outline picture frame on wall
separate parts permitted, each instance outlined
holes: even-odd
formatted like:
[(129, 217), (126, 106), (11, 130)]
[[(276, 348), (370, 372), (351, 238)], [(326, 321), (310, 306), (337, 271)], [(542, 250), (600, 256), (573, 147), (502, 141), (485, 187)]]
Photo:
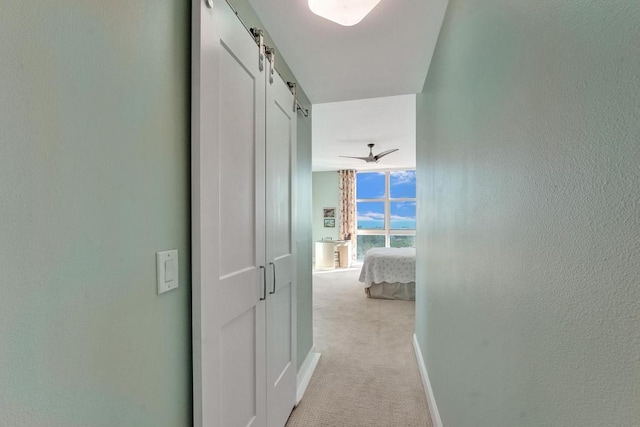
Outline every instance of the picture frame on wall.
[(334, 207), (326, 207), (328, 208), (323, 208), (323, 218), (335, 218), (336, 208)]
[(324, 221), (324, 227), (327, 228), (335, 228), (335, 218), (325, 218)]

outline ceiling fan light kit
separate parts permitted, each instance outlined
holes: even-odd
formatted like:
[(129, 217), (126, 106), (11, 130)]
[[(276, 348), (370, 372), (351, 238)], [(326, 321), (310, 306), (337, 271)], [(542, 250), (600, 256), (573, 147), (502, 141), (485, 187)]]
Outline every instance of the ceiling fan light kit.
[(367, 145), (370, 151), (368, 157), (345, 156), (339, 156), (345, 158), (351, 158), (356, 159), (363, 160), (367, 163), (377, 163), (383, 157), (394, 152), (400, 150), (397, 148), (388, 150), (380, 153), (376, 155), (373, 154), (373, 148), (375, 144), (369, 143)]
[(374, 9), (381, 0), (308, 0), (308, 6), (313, 13), (319, 16), (344, 26), (352, 26), (357, 24), (370, 12)]

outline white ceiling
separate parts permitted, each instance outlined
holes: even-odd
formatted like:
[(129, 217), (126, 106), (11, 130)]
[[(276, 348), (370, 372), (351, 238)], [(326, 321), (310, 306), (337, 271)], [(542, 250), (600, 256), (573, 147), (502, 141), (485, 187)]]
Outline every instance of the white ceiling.
[(421, 92), (446, 8), (448, 0), (382, 0), (357, 26), (345, 27), (315, 15), (309, 10), (307, 0), (249, 0), (252, 6), (276, 44), (303, 89), (313, 104), (406, 94), (413, 94)]
[[(371, 170), (390, 169), (415, 169), (416, 131), (416, 117), (415, 94), (390, 97), (341, 102), (318, 104), (313, 106), (313, 115), (312, 128), (313, 142), (312, 149), (313, 171), (331, 171), (343, 169)], [(395, 148), (400, 150), (383, 157), (378, 163), (367, 163), (361, 160), (342, 158), (338, 155), (355, 156), (367, 156), (369, 152), (367, 143), (374, 143), (373, 154)]]
[[(323, 171), (345, 169), (371, 170), (393, 168), (415, 168), (415, 95), (408, 95), (421, 92), (447, 6), (448, 0), (382, 0), (357, 26), (345, 27), (315, 15), (308, 9), (308, 0), (248, 0), (272, 38), (313, 105), (312, 131), (313, 145), (313, 171)], [(368, 143), (375, 143), (374, 154), (393, 148), (401, 149), (381, 159), (379, 163), (369, 164), (357, 159), (342, 159), (339, 155), (368, 156)]]

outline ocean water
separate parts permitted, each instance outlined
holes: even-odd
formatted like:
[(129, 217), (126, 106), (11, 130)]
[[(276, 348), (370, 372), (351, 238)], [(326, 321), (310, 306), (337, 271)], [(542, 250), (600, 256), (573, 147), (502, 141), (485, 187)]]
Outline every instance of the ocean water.
[[(364, 221), (358, 221), (357, 228), (364, 230), (384, 230), (384, 220), (366, 220)], [(390, 225), (391, 229), (408, 229), (412, 230), (415, 229), (416, 224), (415, 220), (392, 220)]]

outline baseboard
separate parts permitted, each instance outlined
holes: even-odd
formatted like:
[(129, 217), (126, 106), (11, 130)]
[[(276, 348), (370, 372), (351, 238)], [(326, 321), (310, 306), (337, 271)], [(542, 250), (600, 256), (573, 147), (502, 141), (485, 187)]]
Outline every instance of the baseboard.
[(316, 346), (313, 346), (310, 350), (300, 368), (297, 374), (297, 388), (296, 407), (301, 400), (309, 384), (316, 367), (320, 358), (321, 354), (314, 352)]
[(416, 335), (414, 333), (413, 338), (413, 345), (415, 354), (419, 369), (429, 408), (432, 421), (434, 427), (443, 427), (442, 421), (439, 414), (431, 385), (424, 360)]

